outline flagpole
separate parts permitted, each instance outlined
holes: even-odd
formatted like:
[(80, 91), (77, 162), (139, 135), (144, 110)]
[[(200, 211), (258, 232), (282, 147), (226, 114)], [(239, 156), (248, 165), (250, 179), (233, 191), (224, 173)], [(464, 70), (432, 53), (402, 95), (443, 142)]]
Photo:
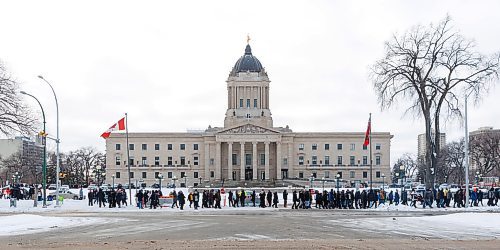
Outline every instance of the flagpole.
[(373, 180), (372, 177), (372, 168), (373, 164), (372, 159), (372, 140), (371, 117), (371, 113), (369, 113), (369, 144), (370, 150), (369, 148), (370, 158), (370, 189), (372, 189)]
[(132, 204), (131, 187), (130, 164), (129, 145), (128, 126), (128, 117), (126, 112), (125, 114), (125, 119), (126, 127), (125, 125), (126, 133), (126, 139), (127, 157), (128, 176), (129, 198), (129, 202), (131, 206)]

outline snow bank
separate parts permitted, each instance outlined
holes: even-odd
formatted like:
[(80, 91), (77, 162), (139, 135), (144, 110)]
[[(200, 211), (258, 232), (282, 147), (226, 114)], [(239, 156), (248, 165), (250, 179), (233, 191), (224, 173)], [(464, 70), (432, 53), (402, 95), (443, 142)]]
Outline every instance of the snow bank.
[(51, 230), (85, 225), (98, 222), (104, 219), (94, 218), (66, 217), (49, 217), (36, 215), (26, 214), (20, 214), (16, 215), (1, 216), (0, 219), (0, 236), (16, 235), (25, 234), (38, 233)]

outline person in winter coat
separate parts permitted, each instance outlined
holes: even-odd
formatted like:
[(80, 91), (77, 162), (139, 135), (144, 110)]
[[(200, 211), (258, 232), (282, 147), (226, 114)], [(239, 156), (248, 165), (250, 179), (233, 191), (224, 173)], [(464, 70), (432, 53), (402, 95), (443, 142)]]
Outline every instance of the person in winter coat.
[(494, 201), (495, 195), (494, 189), (495, 188), (491, 187), (487, 194), (488, 201), (487, 204), (488, 206), (492, 206), (494, 205)]
[(143, 201), (143, 190), (141, 190), (136, 194), (137, 202), (137, 206), (139, 209), (143, 209), (143, 205), (142, 207)]
[(470, 193), (471, 203), (471, 207), (474, 206), (478, 206), (477, 201), (477, 195), (476, 190), (474, 190)]
[(240, 198), (241, 207), (244, 207), (245, 205), (246, 194), (245, 190), (242, 189), (241, 191)]
[(278, 203), (279, 201), (277, 192), (275, 191), (273, 194), (273, 206), (274, 208), (278, 208)]
[(256, 194), (255, 190), (253, 190), (251, 196), (251, 201), (253, 205), (254, 208), (256, 205)]
[(190, 209), (193, 203), (193, 192), (190, 192), (188, 196), (189, 206)]
[(434, 208), (432, 206), (432, 198), (433, 194), (431, 190), (432, 189), (427, 189), (426, 193), (425, 191), (424, 199), (424, 203), (423, 208), (427, 207), (426, 206), (426, 205), (430, 207), (430, 208)]
[(394, 199), (394, 195), (392, 190), (391, 190), (388, 196), (389, 201), (389, 205), (392, 205)]
[(354, 197), (354, 205), (355, 209), (359, 209), (361, 204), (360, 202), (361, 200), (361, 192), (358, 190), (356, 190)]
[(322, 199), (322, 195), (317, 189), (315, 192), (315, 199), (316, 205), (315, 203), (315, 208), (318, 208), (318, 205), (320, 205), (319, 209), (320, 208), (321, 208)]
[(266, 195), (264, 190), (262, 190), (259, 195), (260, 201), (260, 206), (261, 208), (265, 208), (266, 207), (265, 202)]
[(369, 206), (367, 207), (372, 208), (374, 204), (376, 209), (377, 207), (377, 196), (374, 191), (373, 189), (370, 189), (368, 193), (368, 196)]
[(232, 191), (230, 190), (228, 193), (228, 206), (230, 207), (234, 206), (233, 195)]
[(214, 195), (214, 203), (215, 201), (214, 208), (217, 209), (221, 209), (221, 195), (220, 190), (217, 190)]
[(195, 189), (193, 196), (194, 205), (194, 209), (197, 210), (199, 206), (199, 199), (200, 201), (199, 193), (197, 189)]
[(394, 202), (396, 206), (398, 206), (400, 201), (400, 196), (398, 191), (397, 189), (394, 195)]
[(93, 202), (94, 196), (92, 195), (94, 195), (92, 190), (89, 190), (88, 195), (88, 204), (89, 206), (93, 206)]
[(180, 210), (184, 210), (183, 209), (185, 202), (185, 196), (182, 191), (179, 191), (177, 195), (177, 199), (180, 207)]
[(292, 194), (292, 200), (293, 204), (292, 205), (292, 209), (298, 209), (298, 199), (297, 192), (295, 189)]
[(173, 189), (171, 196), (172, 194), (173, 202), (171, 208), (174, 208), (174, 206), (178, 208), (179, 208), (178, 203), (178, 195), (176, 191), (174, 190)]
[(270, 208), (272, 205), (272, 194), (270, 190), (268, 190), (267, 197), (266, 196), (268, 205)]
[(483, 199), (483, 194), (482, 190), (479, 189), (477, 197), (478, 198), (478, 202), (477, 202), (478, 204), (481, 203), (481, 206), (484, 206), (482, 201)]
[(288, 194), (286, 190), (283, 191), (283, 196), (284, 206), (286, 209), (287, 205), (287, 200)]
[(334, 201), (335, 203), (334, 196), (334, 192), (332, 188), (328, 194), (328, 203), (329, 201), (328, 207), (329, 209), (333, 209), (334, 207)]

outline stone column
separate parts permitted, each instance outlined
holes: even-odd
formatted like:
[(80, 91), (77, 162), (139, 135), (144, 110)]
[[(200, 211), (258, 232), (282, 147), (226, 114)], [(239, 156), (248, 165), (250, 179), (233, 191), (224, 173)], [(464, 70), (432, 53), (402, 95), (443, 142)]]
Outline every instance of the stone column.
[(216, 145), (215, 163), (215, 179), (218, 180), (222, 180), (222, 178), (221, 173), (222, 175), (221, 166), (221, 142), (217, 142)]
[(232, 165), (232, 142), (228, 142), (228, 162), (227, 160), (228, 166), (228, 180), (233, 180), (232, 177), (232, 170), (233, 172)]
[(252, 158), (253, 162), (252, 161), (253, 169), (253, 180), (257, 180), (257, 142), (252, 142), (253, 148), (253, 154)]
[(240, 171), (240, 180), (245, 180), (245, 142), (240, 142), (241, 147), (240, 154), (240, 166), (241, 164)]
[(294, 160), (293, 149), (294, 145), (293, 143), (289, 143), (288, 146), (288, 157), (287, 155), (288, 172), (289, 178), (294, 178), (295, 176), (293, 170), (294, 164)]
[(207, 142), (206, 141), (204, 148), (205, 146), (205, 177), (204, 175), (205, 180), (208, 180), (210, 177), (210, 173), (209, 169), (210, 163), (210, 154), (209, 156), (210, 148), (210, 144)]
[(277, 175), (276, 179), (281, 180), (282, 178), (281, 174), (282, 162), (283, 162), (282, 158), (282, 154), (281, 150), (282, 150), (281, 146), (281, 142), (276, 142), (277, 146), (276, 161), (276, 177)]
[(269, 180), (269, 175), (270, 171), (269, 164), (269, 155), (270, 157), (269, 150), (269, 146), (270, 142), (265, 142), (265, 179), (268, 180)]

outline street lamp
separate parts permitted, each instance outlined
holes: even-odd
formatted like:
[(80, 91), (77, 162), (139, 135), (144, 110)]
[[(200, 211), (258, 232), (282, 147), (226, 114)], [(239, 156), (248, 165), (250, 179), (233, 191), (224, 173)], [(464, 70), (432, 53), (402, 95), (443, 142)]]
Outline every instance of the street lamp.
[(324, 187), (326, 179), (325, 181), (325, 177), (322, 177), (321, 181), (322, 179), (322, 187), (323, 193), (325, 191)]
[(20, 91), (20, 93), (31, 97), (35, 99), (38, 103), (40, 107), (42, 112), (43, 122), (43, 130), (40, 134), (44, 137), (42, 137), (42, 142), (44, 147), (43, 152), (43, 160), (42, 171), (43, 175), (42, 179), (43, 197), (43, 205), (44, 209), (47, 205), (46, 204), (46, 171), (47, 165), (46, 158), (46, 123), (45, 114), (42, 106), (38, 99), (34, 96), (25, 92), (26, 91)]
[(314, 176), (312, 173), (309, 179), (310, 183), (310, 188), (313, 189), (313, 186)]
[(159, 188), (161, 194), (162, 182), (161, 184), (163, 177), (163, 175), (161, 174), (158, 175), (159, 183)]
[(174, 175), (172, 179), (174, 183), (174, 185), (173, 186), (175, 191), (176, 186), (175, 183), (177, 179), (176, 175), (175, 177)]
[(337, 173), (336, 177), (336, 181), (337, 195), (339, 192), (339, 183), (340, 175), (341, 174)]
[(58, 102), (56, 94), (52, 86), (43, 76), (39, 75), (38, 77), (48, 84), (52, 91), (55, 99), (56, 107), (56, 204), (58, 207), (59, 203), (59, 188), (60, 184), (59, 183), (60, 163), (59, 146), (60, 142), (59, 131), (59, 113)]
[(113, 173), (112, 178), (112, 187), (114, 190), (115, 186), (115, 176)]
[(383, 183), (383, 187), (382, 188), (384, 192), (385, 190), (385, 174), (382, 173)]
[(201, 188), (202, 178), (203, 177), (199, 177), (199, 184)]
[(97, 174), (96, 172), (97, 180), (97, 186), (101, 186), (98, 184), (100, 184), (100, 180), (101, 168), (103, 168), (99, 165), (96, 166), (96, 170)]

